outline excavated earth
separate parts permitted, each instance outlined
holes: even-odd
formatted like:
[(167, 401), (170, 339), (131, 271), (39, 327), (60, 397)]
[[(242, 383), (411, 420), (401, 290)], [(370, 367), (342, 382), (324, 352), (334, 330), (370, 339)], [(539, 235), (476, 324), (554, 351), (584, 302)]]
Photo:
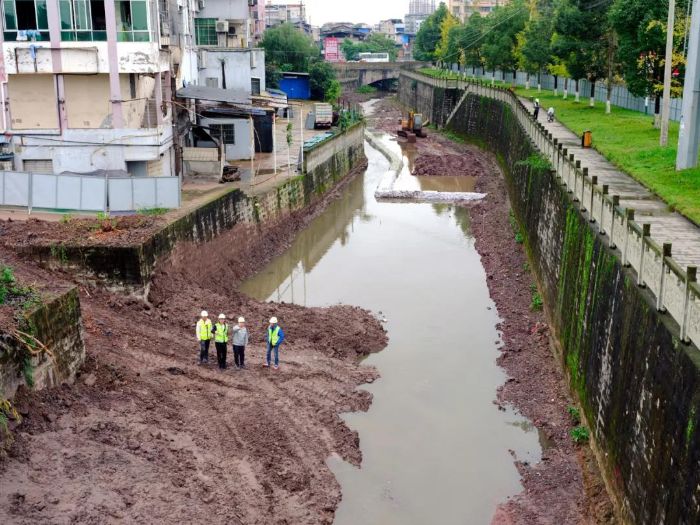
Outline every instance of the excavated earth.
[[(79, 283), (88, 358), (75, 385), (36, 392), (21, 389), (15, 400), (24, 421), (13, 425), (14, 440), (0, 464), (0, 523), (44, 524), (83, 523), (163, 523), (284, 524), (331, 523), (341, 490), (325, 461), (334, 452), (355, 465), (361, 461), (357, 435), (342, 422), (339, 413), (368, 409), (372, 396), (356, 387), (377, 378), (374, 368), (359, 365), (361, 358), (386, 346), (386, 335), (379, 321), (368, 311), (348, 306), (314, 308), (257, 302), (237, 292), (237, 284), (286, 247), (295, 234), (342, 189), (343, 183), (321, 203), (263, 230), (240, 225), (207, 245), (182, 244), (158, 267), (147, 302)], [(200, 309), (247, 317), (253, 341), (246, 354), (248, 369), (219, 371), (214, 365), (198, 367), (194, 323)], [(2, 263), (14, 266), (23, 282), (73, 284), (71, 275), (46, 270), (19, 259), (5, 246), (0, 256)], [(262, 369), (266, 320), (274, 314), (288, 334), (281, 353), (280, 371)]]
[[(569, 434), (572, 424), (567, 409), (573, 402), (554, 347), (545, 315), (530, 309), (533, 276), (527, 269), (527, 258), (521, 246), (516, 243), (509, 219), (510, 205), (503, 176), (495, 157), (472, 145), (458, 143), (430, 129), (427, 139), (418, 139), (416, 145), (417, 153), (414, 165), (421, 175), (476, 175), (477, 179), (475, 191), (486, 193), (488, 197), (474, 205), (470, 205), (471, 229), (488, 278), (488, 286), (502, 321), (499, 327), (503, 335), (503, 344), (498, 362), (510, 377), (497, 394), (497, 404), (512, 405), (535, 424), (540, 433), (544, 447), (542, 461), (536, 465), (518, 463), (524, 489), (520, 494), (500, 506), (493, 520), (495, 525), (526, 524), (574, 524), (615, 523), (613, 509), (591, 448), (574, 445)], [(402, 109), (395, 99), (385, 98), (376, 106), (372, 125), (389, 133), (395, 133)], [(453, 158), (471, 159), (467, 161), (454, 161)]]

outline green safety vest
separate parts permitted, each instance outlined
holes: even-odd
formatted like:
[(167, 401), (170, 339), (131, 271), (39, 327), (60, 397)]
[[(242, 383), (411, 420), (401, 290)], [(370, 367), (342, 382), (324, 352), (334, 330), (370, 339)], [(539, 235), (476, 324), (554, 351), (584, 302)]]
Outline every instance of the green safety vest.
[(212, 326), (211, 320), (207, 319), (205, 322), (200, 319), (197, 324), (198, 335), (200, 340), (203, 341), (211, 340)]
[(228, 325), (224, 324), (216, 323), (215, 342), (220, 343), (228, 343)]
[(268, 328), (268, 340), (273, 347), (278, 345), (279, 339), (279, 333), (280, 327), (276, 325), (274, 329), (270, 328)]

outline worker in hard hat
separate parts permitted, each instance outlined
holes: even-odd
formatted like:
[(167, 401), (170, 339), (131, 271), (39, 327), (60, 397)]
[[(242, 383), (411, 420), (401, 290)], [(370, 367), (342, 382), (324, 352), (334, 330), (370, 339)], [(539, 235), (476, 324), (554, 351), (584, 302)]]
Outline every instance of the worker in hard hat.
[(277, 317), (272, 317), (269, 322), (267, 342), (267, 350), (266, 363), (262, 366), (271, 367), (271, 354), (274, 349), (274, 368), (276, 371), (279, 367), (279, 348), (284, 340), (285, 336), (283, 331), (279, 325)]
[(200, 345), (200, 364), (204, 364), (208, 363), (208, 357), (210, 342), (212, 338), (212, 323), (208, 316), (208, 312), (203, 310), (200, 315), (200, 319), (196, 325), (196, 333), (197, 339)]
[(218, 322), (214, 325), (213, 329), (216, 352), (217, 352), (217, 360), (219, 369), (224, 370), (228, 367), (226, 366), (227, 354), (227, 349), (229, 330), (228, 324), (226, 322), (226, 318), (225, 314), (221, 313), (218, 318)]
[(233, 346), (234, 358), (236, 368), (241, 369), (245, 369), (245, 348), (248, 343), (249, 336), (244, 317), (238, 317), (238, 323), (233, 328), (233, 338), (232, 342)]

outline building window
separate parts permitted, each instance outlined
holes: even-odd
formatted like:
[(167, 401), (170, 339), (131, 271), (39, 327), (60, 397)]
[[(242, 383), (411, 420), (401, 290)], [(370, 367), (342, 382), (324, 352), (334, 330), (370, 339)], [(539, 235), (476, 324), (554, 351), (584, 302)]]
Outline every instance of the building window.
[(216, 30), (216, 23), (217, 19), (213, 18), (196, 18), (195, 23), (196, 41), (197, 45), (208, 46), (214, 46), (218, 45), (218, 36)]
[(4, 39), (8, 41), (14, 41), (18, 39), (18, 34), (20, 40), (49, 40), (46, 0), (3, 0), (4, 22)]
[(235, 144), (235, 128), (234, 124), (210, 124), (209, 129), (209, 135), (218, 140), (224, 144)]
[(148, 19), (148, 5), (146, 1), (142, 0), (116, 0), (115, 5), (117, 32), (117, 40), (121, 42), (146, 42), (150, 41), (150, 37)]
[(251, 78), (251, 94), (254, 95), (260, 95), (261, 91), (261, 82), (260, 78)]
[(61, 25), (61, 39), (64, 41), (107, 41), (106, 28), (106, 20), (103, 0), (59, 0), (59, 5)]

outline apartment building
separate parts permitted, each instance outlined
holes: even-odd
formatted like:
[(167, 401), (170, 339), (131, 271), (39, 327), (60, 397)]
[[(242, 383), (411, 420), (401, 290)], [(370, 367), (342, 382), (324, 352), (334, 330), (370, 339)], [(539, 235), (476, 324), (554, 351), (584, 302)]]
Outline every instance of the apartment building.
[(14, 157), (12, 168), (16, 170), (58, 174), (171, 175), (175, 173), (172, 91), (176, 83), (193, 82), (196, 72), (193, 44), (187, 35), (191, 33), (190, 0), (33, 0), (4, 0), (3, 5), (3, 21), (0, 100), (3, 131), (9, 136)]
[(267, 27), (274, 27), (283, 23), (297, 24), (306, 22), (306, 8), (303, 3), (285, 4), (281, 3), (277, 4), (269, 3), (265, 7), (265, 22)]

